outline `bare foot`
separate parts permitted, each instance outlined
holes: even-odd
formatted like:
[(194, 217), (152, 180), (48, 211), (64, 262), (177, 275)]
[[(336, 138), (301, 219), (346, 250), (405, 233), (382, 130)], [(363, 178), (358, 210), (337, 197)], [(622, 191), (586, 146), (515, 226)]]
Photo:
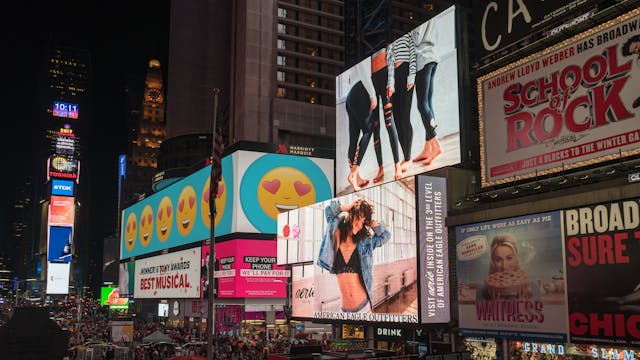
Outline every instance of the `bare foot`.
[(358, 183), (357, 178), (359, 177), (357, 173), (352, 173), (350, 174), (349, 174), (347, 179), (350, 185), (352, 186), (353, 190), (354, 191), (358, 191), (361, 189)]
[(369, 180), (368, 179), (364, 179), (359, 176), (359, 173), (357, 177), (358, 180), (358, 184), (360, 188), (367, 186), (369, 184)]
[(373, 183), (377, 183), (382, 181), (384, 177), (384, 168), (383, 166), (379, 166), (379, 168), (378, 172), (373, 181)]
[(406, 160), (402, 160), (400, 163), (400, 168), (403, 173), (407, 171), (408, 170), (410, 166), (410, 162)]
[(402, 169), (400, 164), (402, 164), (399, 162), (397, 163), (395, 163), (395, 170), (394, 179), (397, 180), (401, 178), (402, 178)]
[(429, 140), (431, 151), (429, 156), (423, 163), (424, 165), (428, 165), (432, 163), (432, 162), (436, 157), (442, 153), (442, 150), (439, 142), (437, 138), (434, 137), (433, 139)]
[(419, 162), (428, 159), (429, 156), (431, 152), (431, 148), (430, 143), (429, 141), (425, 141), (424, 147), (422, 152), (417, 155), (412, 161), (415, 162)]

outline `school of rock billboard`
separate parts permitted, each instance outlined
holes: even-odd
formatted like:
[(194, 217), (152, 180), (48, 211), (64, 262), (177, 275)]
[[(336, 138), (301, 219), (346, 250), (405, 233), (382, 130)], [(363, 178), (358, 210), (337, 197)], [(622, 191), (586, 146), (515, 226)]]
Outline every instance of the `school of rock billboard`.
[[(239, 150), (222, 158), (222, 179), (218, 185), (216, 198), (215, 237), (237, 232), (275, 234), (277, 214), (330, 198), (333, 193), (333, 159), (310, 157)], [(210, 239), (211, 216), (209, 209), (210, 179), (211, 167), (207, 166), (122, 211), (121, 260), (203, 240)]]
[(201, 247), (194, 248), (138, 260), (135, 261), (135, 277), (134, 298), (200, 298), (200, 269)]
[(640, 345), (640, 205), (639, 199), (629, 200), (583, 207), (564, 211), (566, 262), (566, 270), (569, 313), (570, 342), (595, 342), (617, 344)]
[[(458, 74), (462, 73), (462, 66), (458, 61), (456, 26), (456, 7), (452, 6), (344, 72), (336, 78), (336, 196), (358, 191), (352, 184), (358, 183), (361, 188), (414, 175), (460, 162), (460, 111)], [(351, 165), (359, 166), (358, 175), (363, 179), (356, 179)]]
[(456, 227), (459, 311), (461, 333), (471, 336), (483, 336), (558, 343), (596, 343), (640, 345), (640, 232), (640, 198), (613, 202)]
[(613, 20), (586, 31), (556, 45), (499, 69), (478, 79), (480, 126), (480, 145), (482, 186), (489, 186), (557, 172), (640, 153), (640, 131), (638, 127), (640, 100), (640, 69), (638, 44), (640, 40), (640, 9), (636, 9)]

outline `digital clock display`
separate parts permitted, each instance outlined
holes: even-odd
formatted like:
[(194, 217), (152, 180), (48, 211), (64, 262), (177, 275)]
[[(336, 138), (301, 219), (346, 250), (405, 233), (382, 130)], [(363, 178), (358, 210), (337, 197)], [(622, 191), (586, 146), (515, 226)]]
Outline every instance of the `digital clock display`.
[(69, 103), (58, 101), (53, 101), (53, 116), (74, 119), (78, 119), (78, 111), (79, 107), (78, 104)]

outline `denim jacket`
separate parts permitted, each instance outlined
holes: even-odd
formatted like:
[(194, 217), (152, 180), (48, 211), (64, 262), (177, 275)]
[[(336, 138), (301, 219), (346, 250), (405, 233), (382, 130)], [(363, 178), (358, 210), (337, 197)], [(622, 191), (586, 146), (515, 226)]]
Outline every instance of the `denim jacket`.
[[(333, 263), (337, 250), (335, 235), (339, 223), (347, 217), (347, 213), (340, 210), (340, 203), (337, 201), (333, 201), (325, 208), (325, 214), (328, 226), (322, 240), (317, 261), (317, 265), (333, 274)], [(373, 230), (375, 235), (366, 237), (361, 241), (357, 243), (357, 249), (360, 260), (362, 271), (362, 275), (366, 288), (369, 301), (372, 301), (372, 280), (373, 260), (372, 255), (374, 249), (384, 244), (390, 239), (391, 235), (384, 224), (380, 223)]]

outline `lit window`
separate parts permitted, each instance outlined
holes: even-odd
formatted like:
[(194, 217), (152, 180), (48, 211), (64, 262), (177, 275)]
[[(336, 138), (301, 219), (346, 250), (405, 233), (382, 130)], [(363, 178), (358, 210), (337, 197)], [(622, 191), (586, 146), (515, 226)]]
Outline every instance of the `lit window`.
[(285, 42), (284, 40), (280, 39), (278, 39), (277, 42), (277, 48), (280, 49), (286, 49)]
[(284, 97), (286, 96), (286, 92), (285, 88), (281, 87), (278, 87), (277, 94), (278, 97)]
[(282, 71), (278, 71), (277, 74), (277, 80), (280, 81), (285, 81), (285, 72)]
[(287, 10), (282, 8), (278, 8), (278, 17), (282, 18), (286, 18), (287, 16)]
[(277, 65), (285, 66), (286, 64), (286, 57), (284, 56), (279, 55), (278, 57), (277, 55)]
[(278, 32), (278, 33), (283, 34), (287, 33), (286, 32), (286, 26), (283, 24), (278, 23), (278, 28), (277, 26)]

